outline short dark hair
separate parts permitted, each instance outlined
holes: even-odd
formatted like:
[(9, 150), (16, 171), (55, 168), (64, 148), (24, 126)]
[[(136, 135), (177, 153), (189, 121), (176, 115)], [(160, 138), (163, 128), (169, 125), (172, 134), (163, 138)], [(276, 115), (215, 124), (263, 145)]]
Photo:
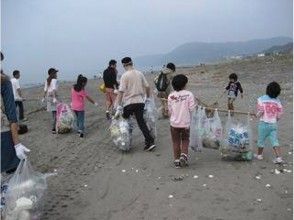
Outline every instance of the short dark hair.
[(50, 75), (58, 72), (59, 71), (54, 68), (50, 68), (48, 71), (48, 75)]
[(109, 61), (109, 66), (114, 65), (118, 64), (117, 63), (117, 61), (113, 59)]
[(4, 60), (4, 56), (2, 52), (0, 52), (1, 54), (1, 61)]
[(132, 59), (129, 57), (124, 57), (121, 61), (123, 65), (128, 66), (129, 65), (133, 65)]
[(174, 76), (172, 80), (172, 85), (174, 90), (177, 91), (183, 90), (188, 82), (188, 78), (184, 75), (183, 74), (179, 74), (175, 76)]
[(20, 74), (20, 71), (19, 70), (15, 70), (14, 69), (13, 74), (14, 77)]
[(272, 82), (267, 85), (266, 92), (267, 95), (272, 98), (276, 98), (280, 95), (281, 89), (280, 85), (276, 82), (274, 81)]
[(171, 63), (168, 63), (166, 66), (166, 68), (171, 69), (173, 71), (177, 70), (176, 69), (176, 68), (175, 64)]
[(232, 73), (229, 75), (229, 79), (232, 79), (236, 81), (238, 80), (238, 77), (236, 73)]

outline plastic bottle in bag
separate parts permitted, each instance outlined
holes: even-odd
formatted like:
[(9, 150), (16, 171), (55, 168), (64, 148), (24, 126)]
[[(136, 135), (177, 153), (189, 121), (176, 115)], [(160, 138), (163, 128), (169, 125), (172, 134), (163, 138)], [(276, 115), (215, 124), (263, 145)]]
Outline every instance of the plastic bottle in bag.
[(252, 150), (252, 137), (250, 119), (250, 115), (248, 115), (247, 120), (247, 124), (239, 123), (233, 123), (229, 111), (225, 132), (225, 138), (222, 144), (221, 149), (221, 153), (222, 157), (227, 157), (238, 160), (252, 160), (253, 155)]

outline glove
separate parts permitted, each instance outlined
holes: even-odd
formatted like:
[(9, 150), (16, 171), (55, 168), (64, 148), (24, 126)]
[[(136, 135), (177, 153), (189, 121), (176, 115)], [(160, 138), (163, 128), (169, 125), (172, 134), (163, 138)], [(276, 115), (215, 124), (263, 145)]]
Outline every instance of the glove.
[(95, 102), (94, 104), (97, 108), (98, 105), (99, 104)]
[(53, 98), (53, 102), (54, 104), (57, 103), (57, 99), (55, 98)]
[(118, 90), (116, 88), (114, 91), (114, 94), (118, 94)]
[(30, 150), (20, 143), (14, 146), (15, 148), (17, 157), (21, 160), (27, 159), (25, 158), (27, 157), (25, 153), (28, 152), (30, 152)]
[(45, 98), (42, 98), (41, 101), (43, 104), (45, 102)]

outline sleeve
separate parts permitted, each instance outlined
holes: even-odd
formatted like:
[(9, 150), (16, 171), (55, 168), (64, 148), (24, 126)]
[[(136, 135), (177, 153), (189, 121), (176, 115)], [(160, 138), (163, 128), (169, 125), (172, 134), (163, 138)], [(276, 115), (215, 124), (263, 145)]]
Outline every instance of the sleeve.
[(14, 100), (13, 90), (12, 89), (12, 85), (10, 81), (9, 80), (5, 80), (5, 82), (1, 84), (1, 94), (4, 106), (5, 113), (9, 122), (12, 123), (16, 123), (17, 121), (16, 108)]
[(277, 119), (280, 119), (284, 111), (283, 108), (282, 104), (280, 102), (278, 103), (277, 112)]
[(144, 75), (142, 74), (143, 85), (146, 87), (149, 87), (149, 85)]
[(44, 85), (44, 91), (45, 93), (48, 89), (47, 80)]
[(196, 106), (196, 104), (195, 99), (193, 94), (191, 93), (189, 97), (188, 102), (189, 111), (192, 112)]
[(127, 77), (126, 79), (125, 75), (122, 75), (120, 82), (119, 92), (120, 91), (121, 92), (125, 92), (127, 88)]
[(114, 85), (115, 89), (116, 88), (118, 87), (117, 83), (118, 85), (116, 78), (116, 73), (114, 69), (111, 75), (111, 84)]
[(257, 108), (256, 106), (257, 110), (257, 116), (259, 117), (264, 114), (264, 108), (261, 100), (259, 98), (257, 101)]
[(230, 81), (227, 86), (224, 88), (227, 90), (229, 90), (230, 86)]
[(243, 94), (243, 89), (240, 82), (238, 82), (238, 88), (241, 94), (242, 92)]
[(83, 97), (87, 97), (88, 96), (88, 92), (85, 90), (83, 90), (82, 95)]

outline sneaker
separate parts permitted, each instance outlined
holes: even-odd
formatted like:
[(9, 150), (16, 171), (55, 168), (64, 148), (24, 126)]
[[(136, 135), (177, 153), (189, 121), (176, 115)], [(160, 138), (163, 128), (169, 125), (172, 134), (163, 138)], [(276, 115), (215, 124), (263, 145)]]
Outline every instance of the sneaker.
[(107, 120), (111, 120), (111, 115), (109, 111), (106, 111), (106, 118)]
[(272, 161), (276, 164), (279, 164), (284, 163), (284, 162), (281, 157), (277, 157)]
[(80, 138), (84, 138), (84, 134), (82, 133), (80, 133), (79, 136)]
[(56, 129), (52, 129), (52, 134), (56, 134)]
[(180, 163), (181, 167), (189, 166), (188, 165), (188, 159), (186, 154), (182, 153), (180, 157)]
[(258, 160), (263, 160), (263, 155), (254, 154), (254, 157)]
[(179, 159), (176, 159), (174, 162), (175, 169), (176, 168), (178, 168), (176, 169), (181, 168), (181, 164)]
[(156, 146), (157, 145), (153, 144), (149, 146), (145, 146), (144, 151), (152, 151)]

